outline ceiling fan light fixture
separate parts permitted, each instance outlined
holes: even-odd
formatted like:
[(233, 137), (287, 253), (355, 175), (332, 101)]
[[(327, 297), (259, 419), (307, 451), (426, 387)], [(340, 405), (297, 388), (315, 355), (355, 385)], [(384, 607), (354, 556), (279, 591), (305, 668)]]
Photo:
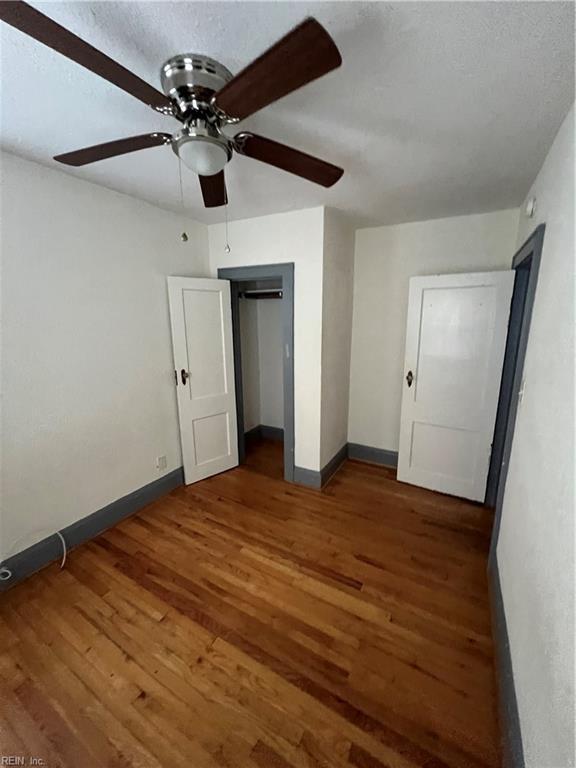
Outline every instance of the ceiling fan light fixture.
[(181, 142), (178, 147), (178, 154), (183, 163), (191, 170), (198, 175), (203, 176), (212, 176), (222, 171), (228, 162), (230, 157), (224, 146), (219, 143), (204, 138), (196, 137), (190, 138)]
[(173, 150), (187, 167), (199, 176), (212, 176), (221, 172), (232, 156), (232, 143), (227, 137), (220, 133), (216, 127), (209, 124), (204, 120), (200, 118), (188, 123), (185, 128), (172, 137), (172, 146)]

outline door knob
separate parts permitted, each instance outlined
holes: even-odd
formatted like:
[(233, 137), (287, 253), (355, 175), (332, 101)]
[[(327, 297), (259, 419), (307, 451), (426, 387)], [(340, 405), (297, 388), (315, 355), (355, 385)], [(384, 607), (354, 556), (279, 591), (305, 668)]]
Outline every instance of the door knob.
[(406, 380), (409, 388), (412, 384), (413, 383), (414, 377), (412, 371), (410, 370), (406, 376)]
[(183, 385), (185, 385), (187, 381), (187, 380), (190, 376), (189, 372), (184, 369), (181, 369), (181, 380)]

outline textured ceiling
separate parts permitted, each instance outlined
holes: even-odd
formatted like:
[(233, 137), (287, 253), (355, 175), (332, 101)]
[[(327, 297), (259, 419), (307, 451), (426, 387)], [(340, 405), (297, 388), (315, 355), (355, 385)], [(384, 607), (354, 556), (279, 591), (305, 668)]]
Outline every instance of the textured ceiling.
[[(227, 167), (230, 219), (329, 204), (349, 213), (357, 225), (383, 224), (486, 211), (518, 205), (536, 174), (574, 96), (574, 8), (571, 2), (428, 2), (424, 3), (304, 2), (114, 2), (32, 3), (41, 10), (159, 88), (159, 65), (173, 53), (191, 51), (208, 54), (236, 72), (307, 15), (314, 15), (330, 31), (343, 55), (343, 67), (263, 110), (240, 125), (342, 165), (346, 175), (329, 191), (252, 160), (236, 156)], [(157, 114), (113, 86), (6, 25), (1, 25), (1, 142), (3, 149), (57, 168), (51, 156), (88, 145), (148, 131), (177, 129), (177, 121)], [(160, 147), (66, 172), (177, 211), (180, 206), (177, 161), (169, 147)], [(205, 222), (222, 221), (225, 209), (204, 210), (196, 177), (184, 168), (184, 205), (192, 217)]]

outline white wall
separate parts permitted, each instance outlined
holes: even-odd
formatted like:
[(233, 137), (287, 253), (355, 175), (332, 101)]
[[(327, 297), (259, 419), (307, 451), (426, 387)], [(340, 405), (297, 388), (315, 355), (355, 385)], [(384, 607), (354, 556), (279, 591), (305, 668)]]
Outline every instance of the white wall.
[(574, 616), (575, 562), (574, 543), (575, 521), (574, 487), (575, 471), (574, 440), (574, 275), (575, 259), (574, 230), (574, 108), (565, 121), (528, 196), (538, 199), (535, 219), (521, 218), (517, 245), (521, 245), (541, 221), (547, 224), (524, 370), (524, 396), (517, 415), (512, 451), (509, 466), (497, 553), (527, 768), (567, 768), (574, 765)]
[(321, 466), (325, 466), (347, 442), (350, 372), (354, 255), (354, 230), (337, 210), (326, 207), (324, 221), (324, 245), (322, 311), (322, 347)]
[(258, 313), (257, 301), (240, 299), (239, 303), (240, 325), (240, 339), (242, 366), (243, 400), (244, 412), (244, 431), (247, 432), (261, 423), (260, 412), (260, 375)]
[(209, 226), (210, 271), (215, 277), (218, 268), (293, 262), (295, 266), (294, 335), (295, 421), (295, 462), (297, 466), (314, 470), (320, 470), (321, 374), (322, 307), (323, 208), (310, 209), (230, 222), (229, 227), (230, 253), (225, 253), (225, 226), (221, 224)]
[(258, 338), (260, 383), (259, 381), (260, 401), (260, 423), (267, 426), (283, 428), (284, 424), (283, 361), (283, 331), (281, 307), (281, 300), (254, 300), (258, 307)]
[(518, 220), (518, 209), (367, 229), (356, 231), (354, 275), (354, 295), (349, 422), (348, 438), (351, 442), (393, 451), (398, 451), (399, 429), (409, 280), (410, 276), (443, 273), (481, 271), (509, 268), (515, 249)]
[[(1, 157), (2, 361), (2, 488), (3, 556), (14, 553), (180, 466), (181, 462), (165, 278), (167, 274), (203, 275), (207, 273), (207, 228), (131, 198), (7, 154)], [(167, 455), (167, 470), (157, 471), (154, 462), (158, 455)], [(191, 238), (186, 245), (179, 240), (184, 228)]]

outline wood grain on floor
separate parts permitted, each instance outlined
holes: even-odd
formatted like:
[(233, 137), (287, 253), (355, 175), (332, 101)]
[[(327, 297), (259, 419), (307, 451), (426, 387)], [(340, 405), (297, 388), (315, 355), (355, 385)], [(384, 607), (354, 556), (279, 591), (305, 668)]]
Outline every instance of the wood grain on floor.
[(65, 570), (51, 566), (0, 597), (0, 754), (41, 757), (48, 768), (215, 766), (281, 768), (493, 768), (499, 764), (486, 568), (492, 512), (475, 505), (396, 482), (393, 470), (348, 461), (321, 493), (282, 482), (280, 444), (262, 442), (253, 447), (244, 466), (174, 492), (70, 554)]

